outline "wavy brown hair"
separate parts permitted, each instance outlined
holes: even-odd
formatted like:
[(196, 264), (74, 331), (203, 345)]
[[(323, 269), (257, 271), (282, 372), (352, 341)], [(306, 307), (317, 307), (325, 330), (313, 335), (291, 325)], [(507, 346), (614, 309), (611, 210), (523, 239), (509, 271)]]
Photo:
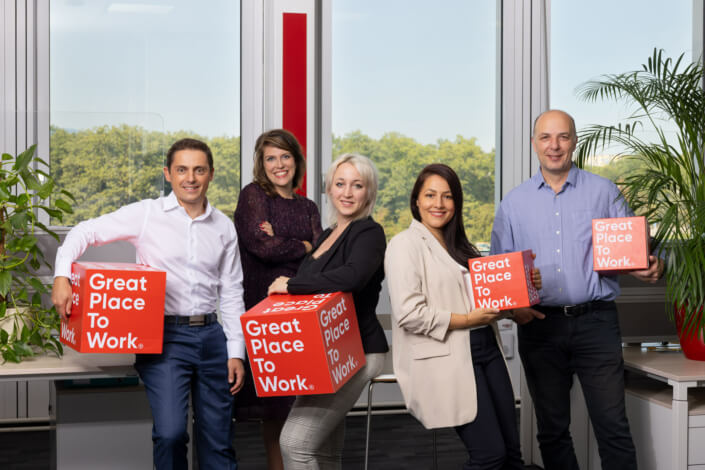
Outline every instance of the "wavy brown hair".
[(272, 129), (261, 134), (256, 141), (254, 160), (253, 179), (265, 192), (268, 196), (273, 197), (279, 196), (273, 185), (267, 177), (264, 167), (264, 148), (268, 146), (274, 147), (290, 153), (294, 157), (296, 167), (293, 182), (293, 190), (300, 189), (305, 173), (306, 167), (306, 163), (301, 146), (295, 136), (290, 132), (284, 129)]

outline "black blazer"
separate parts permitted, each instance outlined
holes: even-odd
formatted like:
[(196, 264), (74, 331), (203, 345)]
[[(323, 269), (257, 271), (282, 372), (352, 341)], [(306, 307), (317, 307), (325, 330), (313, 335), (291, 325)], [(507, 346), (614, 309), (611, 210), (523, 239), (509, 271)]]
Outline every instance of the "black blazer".
[(312, 254), (330, 234), (332, 229), (324, 230), (313, 249), (302, 262), (296, 276), (288, 280), (288, 291), (292, 294), (313, 294), (339, 291), (352, 292), (363, 345), (364, 353), (383, 353), (389, 350), (384, 331), (376, 316), (376, 310), (384, 274), (383, 264), (386, 247), (386, 238), (382, 227), (370, 217), (351, 223), (331, 247), (318, 259), (313, 259)]

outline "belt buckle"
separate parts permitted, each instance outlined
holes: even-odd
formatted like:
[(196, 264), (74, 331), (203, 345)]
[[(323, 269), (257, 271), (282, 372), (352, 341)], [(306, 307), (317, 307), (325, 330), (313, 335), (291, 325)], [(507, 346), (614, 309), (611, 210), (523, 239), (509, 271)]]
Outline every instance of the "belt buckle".
[(189, 326), (203, 326), (206, 324), (205, 321), (205, 316), (203, 315), (196, 315), (194, 316), (190, 316), (189, 319)]
[(562, 308), (564, 316), (569, 317), (573, 317), (579, 315), (579, 313), (571, 313), (571, 309), (572, 309), (577, 306), (573, 305), (565, 305), (567, 306), (562, 306)]

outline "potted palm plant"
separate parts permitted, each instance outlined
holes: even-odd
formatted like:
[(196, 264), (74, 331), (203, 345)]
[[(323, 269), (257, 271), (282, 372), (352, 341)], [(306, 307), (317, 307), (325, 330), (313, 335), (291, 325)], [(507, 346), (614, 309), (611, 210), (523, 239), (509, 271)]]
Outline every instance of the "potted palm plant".
[(578, 95), (586, 101), (609, 100), (626, 103), (632, 109), (631, 114), (621, 122), (611, 125), (593, 125), (581, 130), (576, 155), (577, 165), (583, 165), (601, 149), (617, 145), (620, 149), (616, 158), (634, 159), (638, 165), (618, 182), (626, 199), (637, 214), (646, 216), (652, 226), (652, 234), (666, 260), (666, 308), (671, 319), (675, 321), (686, 358), (705, 360), (705, 344), (703, 340), (705, 293), (705, 162), (703, 152), (705, 141), (705, 94), (703, 90), (703, 67), (699, 62), (689, 63), (682, 55), (675, 60), (664, 57), (663, 51), (656, 49), (641, 69), (620, 74), (606, 75), (586, 83), (579, 88)]
[(60, 222), (64, 213), (72, 213), (71, 205), (63, 196), (72, 201), (72, 195), (58, 189), (49, 173), (41, 169), (49, 166), (34, 153), (37, 147), (33, 146), (16, 157), (3, 152), (0, 167), (0, 351), (3, 361), (19, 362), (40, 352), (50, 352), (60, 356), (63, 352), (61, 344), (55, 335), (59, 326), (59, 316), (53, 307), (47, 309), (42, 302), (42, 295), (49, 292), (37, 272), (43, 265), (49, 267), (38, 241), (40, 233), (46, 233), (58, 240), (58, 236), (42, 222), (42, 213)]

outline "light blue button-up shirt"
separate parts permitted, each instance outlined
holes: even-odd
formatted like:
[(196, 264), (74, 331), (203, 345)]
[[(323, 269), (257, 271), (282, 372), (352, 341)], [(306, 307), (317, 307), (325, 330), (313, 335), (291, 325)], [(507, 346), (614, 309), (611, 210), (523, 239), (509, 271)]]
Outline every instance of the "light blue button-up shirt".
[(497, 254), (530, 249), (536, 254), (535, 264), (541, 271), (543, 287), (540, 293), (542, 305), (572, 305), (595, 300), (614, 300), (619, 294), (619, 285), (616, 276), (604, 276), (593, 271), (592, 228), (591, 220), (595, 218), (634, 216), (615, 184), (609, 180), (577, 168), (574, 164), (561, 190), (557, 193), (545, 182), (541, 171), (511, 191), (502, 201), (497, 211), (491, 237), (491, 254)]

